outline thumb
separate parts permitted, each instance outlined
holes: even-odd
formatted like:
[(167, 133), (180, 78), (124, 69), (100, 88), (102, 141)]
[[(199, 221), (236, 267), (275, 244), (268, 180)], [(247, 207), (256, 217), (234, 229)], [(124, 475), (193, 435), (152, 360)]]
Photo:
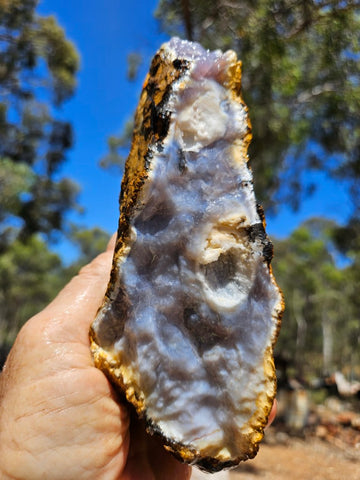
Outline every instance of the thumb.
[(107, 250), (103, 253), (99, 255), (90, 263), (81, 269), (78, 275), (73, 278), (62, 290), (57, 296), (45, 309), (32, 319), (32, 322), (40, 322), (43, 326), (42, 331), (50, 335), (49, 340), (62, 338), (65, 341), (78, 341), (88, 344), (88, 331), (90, 326), (103, 299), (109, 279), (111, 267), (115, 237), (113, 236), (109, 243)]

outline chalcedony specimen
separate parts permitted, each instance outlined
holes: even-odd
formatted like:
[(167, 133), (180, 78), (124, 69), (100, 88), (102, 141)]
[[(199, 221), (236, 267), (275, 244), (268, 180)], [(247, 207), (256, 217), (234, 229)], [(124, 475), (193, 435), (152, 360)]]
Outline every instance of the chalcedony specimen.
[(271, 271), (272, 246), (265, 232), (264, 215), (254, 196), (252, 175), (247, 165), (247, 150), (251, 137), (247, 110), (241, 96), (241, 65), (234, 52), (206, 51), (199, 44), (173, 39), (162, 46), (154, 58), (144, 85), (136, 115), (132, 147), (126, 164), (120, 198), (120, 220), (111, 276), (105, 298), (91, 329), (91, 346), (95, 362), (122, 391), (147, 423), (149, 432), (160, 435), (166, 448), (182, 460), (209, 471), (215, 471), (232, 466), (255, 455), (275, 396), (276, 382), (272, 352), (283, 308), (282, 298)]

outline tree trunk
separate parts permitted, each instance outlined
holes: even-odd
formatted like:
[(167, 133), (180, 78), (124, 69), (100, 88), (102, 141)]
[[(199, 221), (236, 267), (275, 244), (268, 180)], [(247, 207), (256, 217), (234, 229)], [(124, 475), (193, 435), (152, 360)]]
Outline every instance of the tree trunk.
[(322, 324), (323, 346), (323, 375), (327, 375), (331, 373), (332, 363), (333, 357), (332, 359), (333, 349), (333, 337), (332, 326), (331, 321), (328, 315), (327, 316), (325, 307), (322, 312), (321, 320)]
[(193, 41), (193, 30), (191, 18), (190, 5), (190, 0), (182, 0), (183, 17), (186, 30), (186, 36), (188, 40)]
[(299, 293), (296, 289), (293, 292), (292, 304), (294, 317), (297, 325), (296, 349), (295, 356), (295, 363), (296, 369), (300, 377), (303, 375), (303, 356), (306, 338), (307, 324), (302, 312), (304, 302)]

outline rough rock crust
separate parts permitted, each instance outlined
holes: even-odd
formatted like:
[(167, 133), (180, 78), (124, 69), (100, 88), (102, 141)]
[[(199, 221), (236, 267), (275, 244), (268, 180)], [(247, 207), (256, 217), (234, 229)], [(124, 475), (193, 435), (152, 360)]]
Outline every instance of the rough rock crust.
[(205, 51), (199, 44), (173, 39), (161, 47), (153, 60), (145, 82), (136, 114), (132, 148), (126, 164), (120, 197), (120, 220), (111, 276), (103, 303), (90, 330), (91, 347), (95, 363), (126, 396), (139, 415), (147, 420), (148, 431), (161, 437), (166, 448), (181, 460), (210, 472), (228, 468), (256, 455), (276, 392), (276, 384), (273, 351), (284, 306), (271, 270), (272, 246), (265, 232), (264, 212), (254, 198), (251, 172), (247, 165), (247, 150), (251, 137), (251, 127), (241, 93), (241, 65), (234, 52)]

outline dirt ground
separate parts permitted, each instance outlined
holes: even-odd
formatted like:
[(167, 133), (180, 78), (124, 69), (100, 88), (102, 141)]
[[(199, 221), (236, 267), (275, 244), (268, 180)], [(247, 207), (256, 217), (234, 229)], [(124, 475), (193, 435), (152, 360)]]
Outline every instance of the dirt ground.
[(235, 471), (227, 472), (212, 475), (199, 473), (195, 468), (191, 480), (310, 480), (360, 480), (360, 446), (356, 450), (345, 452), (319, 439), (314, 438), (306, 440), (290, 439), (284, 444), (269, 443), (261, 445), (259, 453), (255, 459), (244, 463)]

